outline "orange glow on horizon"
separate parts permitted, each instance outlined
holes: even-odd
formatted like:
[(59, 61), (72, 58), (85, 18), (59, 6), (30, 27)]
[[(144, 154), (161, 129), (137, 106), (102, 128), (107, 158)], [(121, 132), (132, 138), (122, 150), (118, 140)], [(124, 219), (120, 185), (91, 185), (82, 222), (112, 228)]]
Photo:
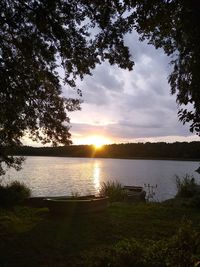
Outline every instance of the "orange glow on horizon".
[(90, 142), (87, 142), (95, 147), (95, 149), (101, 149), (107, 142), (108, 144), (108, 140), (104, 137), (95, 135), (95, 136), (88, 137), (88, 141)]
[(94, 149), (101, 149), (104, 145), (109, 144), (113, 143), (112, 142), (109, 138), (101, 135), (91, 135), (84, 137), (80, 138), (76, 138), (75, 142), (73, 142), (74, 144), (81, 145), (92, 145), (96, 148)]
[(95, 149), (97, 149), (97, 150), (102, 148), (103, 146), (103, 144), (94, 144)]

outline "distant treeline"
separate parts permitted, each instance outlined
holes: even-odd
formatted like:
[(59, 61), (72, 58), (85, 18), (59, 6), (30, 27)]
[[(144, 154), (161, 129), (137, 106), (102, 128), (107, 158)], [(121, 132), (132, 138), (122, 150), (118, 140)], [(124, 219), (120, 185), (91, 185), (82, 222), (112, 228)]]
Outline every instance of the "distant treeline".
[(95, 147), (91, 145), (77, 145), (54, 147), (38, 147), (22, 146), (14, 149), (9, 153), (14, 155), (33, 156), (54, 156), (77, 157), (92, 157), (115, 158), (136, 158), (159, 159), (200, 159), (200, 142), (191, 142), (189, 143), (185, 142), (181, 142), (169, 143), (161, 142), (159, 143), (138, 143), (116, 144), (106, 145), (99, 149), (95, 149)]

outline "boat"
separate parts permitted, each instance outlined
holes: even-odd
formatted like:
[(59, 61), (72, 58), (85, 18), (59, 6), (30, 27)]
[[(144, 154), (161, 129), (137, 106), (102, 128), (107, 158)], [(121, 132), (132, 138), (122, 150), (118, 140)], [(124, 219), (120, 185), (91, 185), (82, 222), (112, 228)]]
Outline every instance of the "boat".
[(146, 191), (144, 191), (143, 187), (139, 186), (131, 186), (125, 185), (127, 186), (123, 186), (123, 189), (126, 194), (125, 199), (125, 200), (133, 202), (137, 201), (141, 201), (145, 202)]
[(195, 172), (199, 173), (200, 175), (200, 167), (196, 169)]
[(88, 195), (84, 196), (76, 196), (78, 197), (71, 196), (49, 197), (32, 197), (27, 199), (24, 203), (26, 205), (34, 207), (47, 207), (52, 214), (64, 215), (81, 214), (85, 214), (99, 212), (103, 211), (106, 209), (108, 202), (109, 197), (97, 197), (94, 195)]
[(44, 199), (44, 201), (50, 212), (50, 213), (60, 215), (68, 215), (85, 214), (101, 212), (105, 210), (107, 206), (109, 197), (96, 197), (92, 195), (88, 195), (90, 196), (76, 197), (60, 197), (48, 198)]

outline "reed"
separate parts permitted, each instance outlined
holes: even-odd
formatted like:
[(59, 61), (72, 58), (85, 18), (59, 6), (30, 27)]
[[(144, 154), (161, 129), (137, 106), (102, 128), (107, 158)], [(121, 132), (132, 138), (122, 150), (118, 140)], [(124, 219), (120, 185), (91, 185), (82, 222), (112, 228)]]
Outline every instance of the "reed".
[(116, 181), (110, 181), (106, 182), (103, 182), (101, 186), (100, 192), (100, 196), (107, 197), (105, 196), (109, 197), (109, 201), (112, 202), (119, 201), (123, 201), (125, 199), (126, 193), (123, 189), (123, 188), (122, 184)]

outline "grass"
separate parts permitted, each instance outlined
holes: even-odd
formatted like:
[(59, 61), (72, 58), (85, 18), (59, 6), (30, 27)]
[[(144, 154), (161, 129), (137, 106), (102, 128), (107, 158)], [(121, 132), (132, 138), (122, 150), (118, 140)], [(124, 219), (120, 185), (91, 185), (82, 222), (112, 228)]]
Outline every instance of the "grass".
[(200, 213), (195, 209), (184, 207), (173, 207), (161, 204), (140, 204), (112, 203), (108, 208), (105, 213), (79, 217), (69, 217), (63, 218), (50, 216), (47, 209), (34, 209), (23, 207), (16, 207), (12, 210), (0, 210), (0, 266), (44, 266), (76, 266), (81, 255), (95, 251), (100, 252), (105, 247), (113, 245), (123, 239), (129, 239), (133, 238), (139, 241), (146, 239), (153, 240), (162, 240), (172, 237), (176, 232), (180, 225), (183, 218), (186, 218), (192, 221), (194, 229), (200, 231), (199, 223), (200, 219)]
[(194, 196), (200, 193), (199, 186), (196, 182), (194, 177), (187, 174), (185, 176), (181, 178), (177, 175), (176, 176), (177, 195), (177, 197), (189, 198)]
[(123, 201), (125, 199), (126, 195), (125, 190), (124, 192), (122, 184), (116, 181), (106, 181), (108, 182), (103, 182), (101, 186), (100, 193), (101, 196), (108, 196), (110, 202)]

